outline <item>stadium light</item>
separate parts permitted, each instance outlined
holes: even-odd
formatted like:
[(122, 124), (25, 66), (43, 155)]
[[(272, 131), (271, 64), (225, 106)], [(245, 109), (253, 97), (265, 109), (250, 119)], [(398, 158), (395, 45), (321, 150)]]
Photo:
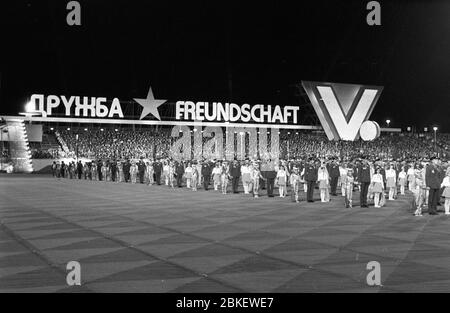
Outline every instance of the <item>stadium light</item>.
[(433, 127), (434, 133), (434, 138), (435, 152), (437, 148), (437, 133), (438, 127)]

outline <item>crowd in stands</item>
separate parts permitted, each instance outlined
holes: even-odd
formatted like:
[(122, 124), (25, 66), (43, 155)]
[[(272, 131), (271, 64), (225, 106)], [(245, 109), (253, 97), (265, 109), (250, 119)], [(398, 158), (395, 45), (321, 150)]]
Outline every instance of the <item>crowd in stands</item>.
[(75, 154), (80, 158), (92, 158), (109, 159), (113, 158), (120, 159), (136, 159), (142, 157), (148, 157), (153, 156), (156, 151), (161, 151), (162, 156), (170, 150), (171, 139), (166, 131), (144, 131), (140, 130), (132, 131), (99, 130), (80, 132), (78, 134), (78, 140), (76, 133), (65, 130), (60, 132), (61, 136), (67, 145), (70, 151)]
[[(280, 134), (280, 155), (286, 159), (294, 159), (312, 155), (321, 158), (332, 156), (338, 156), (342, 158), (352, 159), (362, 154), (371, 155), (381, 158), (401, 159), (414, 158), (422, 158), (430, 156), (430, 152), (447, 159), (450, 155), (450, 134), (439, 134), (435, 145), (433, 135), (429, 136), (406, 133), (400, 134), (384, 134), (376, 140), (369, 142), (358, 140), (353, 142), (345, 141), (329, 141), (324, 133), (293, 132), (282, 130)], [(31, 147), (33, 158), (59, 158), (63, 157), (101, 159), (131, 159), (163, 157), (169, 157), (171, 144), (175, 139), (171, 138), (169, 129), (164, 128), (157, 130), (134, 130), (98, 129), (86, 131), (59, 130), (58, 134), (67, 151), (50, 149), (39, 149), (39, 146)], [(245, 152), (249, 151), (249, 140), (245, 140)], [(203, 138), (204, 143), (210, 138)], [(270, 146), (270, 135), (268, 141)]]

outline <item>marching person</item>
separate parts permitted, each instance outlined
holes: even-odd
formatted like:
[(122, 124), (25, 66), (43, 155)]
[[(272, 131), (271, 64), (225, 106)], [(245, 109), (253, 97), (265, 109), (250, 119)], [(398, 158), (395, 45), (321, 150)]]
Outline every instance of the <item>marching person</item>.
[(407, 175), (408, 187), (409, 191), (412, 191), (413, 187), (413, 182), (415, 178), (415, 169), (413, 165), (414, 164), (410, 164), (408, 169), (407, 171)]
[(58, 162), (57, 161), (55, 168), (55, 174), (57, 179), (60, 180), (61, 176), (61, 164)]
[(224, 161), (221, 167), (221, 184), (222, 194), (226, 194), (227, 192), (227, 187), (229, 179), (229, 169), (230, 169), (228, 164), (227, 161)]
[(325, 165), (322, 163), (321, 167), (318, 170), (317, 178), (318, 180), (320, 192), (321, 202), (328, 202), (330, 201), (329, 192), (329, 178), (330, 180), (329, 174)]
[(75, 164), (72, 162), (70, 162), (68, 169), (69, 169), (69, 173), (70, 179), (71, 179), (75, 178)]
[(138, 168), (134, 161), (131, 162), (130, 170), (131, 182), (132, 184), (136, 184), (137, 180), (137, 176)]
[(241, 168), (242, 181), (245, 195), (246, 194), (249, 194), (250, 190), (250, 186), (252, 182), (251, 171), (252, 170), (247, 160), (246, 160), (244, 164)]
[(210, 164), (206, 161), (201, 165), (201, 175), (203, 178), (203, 183), (205, 192), (206, 191), (208, 190), (211, 177), (211, 168)]
[(267, 162), (266, 167), (266, 171), (263, 176), (265, 176), (265, 180), (267, 189), (267, 193), (268, 197), (274, 197), (274, 194), (273, 194), (275, 179), (277, 175), (277, 173), (275, 170), (275, 162), (270, 159)]
[(346, 181), (346, 178), (348, 171), (347, 165), (345, 163), (339, 166), (340, 177), (341, 185), (341, 194), (344, 198), (346, 195), (346, 189), (347, 189), (345, 184), (342, 183)]
[(193, 175), (193, 167), (192, 167), (190, 162), (188, 162), (187, 167), (185, 169), (186, 185), (188, 186), (186, 186), (189, 190), (191, 187), (191, 186)]
[(348, 167), (343, 184), (345, 188), (344, 192), (345, 196), (345, 207), (348, 208), (352, 208), (352, 200), (354, 185), (353, 169)]
[(142, 185), (144, 183), (144, 179), (146, 168), (145, 164), (141, 158), (138, 163), (137, 166), (139, 178), (139, 181)]
[(152, 186), (154, 182), (153, 171), (153, 167), (151, 163), (149, 162), (147, 162), (146, 171), (147, 181), (147, 185)]
[(338, 180), (340, 176), (340, 173), (339, 166), (336, 162), (334, 156), (330, 164), (328, 164), (327, 168), (330, 179), (330, 183), (331, 195), (333, 196), (337, 196), (337, 191), (336, 193)]
[(102, 173), (103, 162), (99, 159), (97, 163), (97, 166), (98, 176), (97, 176), (99, 181), (102, 181), (104, 179)]
[(185, 172), (184, 163), (181, 161), (176, 163), (176, 175), (177, 185), (180, 189), (182, 186), (182, 179)]
[(194, 165), (192, 167), (192, 176), (191, 181), (192, 189), (193, 191), (197, 191), (197, 187), (199, 178), (199, 174), (198, 167), (195, 165), (198, 165), (194, 163)]
[(390, 164), (389, 168), (386, 172), (386, 186), (389, 190), (389, 200), (394, 200), (394, 197), (396, 189), (396, 172), (393, 164)]
[(52, 172), (53, 178), (56, 178), (57, 175), (56, 174), (57, 165), (55, 161), (53, 161), (53, 163), (51, 167), (52, 168)]
[(117, 183), (122, 182), (124, 181), (123, 174), (123, 165), (121, 161), (117, 161), (117, 176), (116, 181)]
[(292, 174), (290, 176), (290, 184), (292, 189), (292, 193), (291, 197), (294, 197), (295, 202), (298, 203), (299, 201), (299, 192), (301, 181), (301, 177), (299, 173), (299, 168), (295, 166), (294, 166), (292, 170), (293, 170)]
[(260, 170), (260, 166), (258, 162), (255, 162), (253, 166), (253, 170), (251, 171), (252, 179), (252, 189), (253, 195), (255, 198), (259, 198), (260, 182), (262, 180), (266, 180), (263, 176)]
[(157, 161), (153, 163), (154, 172), (155, 176), (156, 183), (157, 185), (161, 185), (161, 180), (162, 166), (163, 168), (162, 164), (158, 158)]
[(91, 174), (92, 180), (96, 181), (98, 180), (98, 176), (97, 163), (94, 161), (92, 161), (91, 166)]
[(176, 169), (175, 165), (173, 161), (169, 161), (169, 184), (172, 189), (174, 188), (175, 182), (176, 173)]
[(304, 179), (306, 181), (307, 187), (307, 202), (314, 202), (314, 193), (315, 185), (318, 179), (318, 171), (314, 163), (314, 159), (310, 157), (309, 162), (305, 168)]
[(374, 194), (374, 206), (377, 208), (381, 208), (380, 203), (380, 197), (383, 192), (384, 188), (384, 184), (383, 177), (381, 173), (381, 168), (377, 166), (376, 171), (371, 180), (372, 186), (372, 190)]
[(287, 174), (283, 165), (282, 164), (279, 168), (278, 173), (277, 171), (276, 179), (279, 189), (279, 196), (280, 198), (284, 198), (285, 196), (285, 192), (287, 181)]
[(369, 186), (371, 183), (371, 173), (370, 168), (366, 159), (364, 159), (362, 163), (357, 169), (356, 181), (360, 184), (360, 204), (361, 208), (368, 208), (367, 202), (368, 190)]
[(407, 174), (405, 170), (405, 167), (401, 167), (401, 170), (399, 174), (398, 175), (398, 184), (400, 187), (400, 193), (401, 195), (405, 195), (405, 191), (407, 178)]
[(231, 176), (232, 182), (232, 189), (235, 194), (239, 193), (238, 188), (239, 180), (241, 173), (241, 167), (238, 161), (235, 159), (231, 165), (230, 167), (229, 174)]
[(438, 166), (438, 162), (439, 162), (437, 157), (433, 157), (431, 160), (431, 164), (427, 166), (425, 180), (427, 188), (429, 191), (428, 201), (429, 215), (438, 215), (437, 210), (437, 205), (439, 201), (439, 194), (441, 186), (442, 180), (442, 175)]
[(78, 179), (81, 180), (83, 171), (83, 165), (80, 159), (77, 163), (77, 167), (76, 168)]
[(197, 184), (198, 185), (197, 187), (198, 189), (201, 185), (203, 177), (203, 172), (202, 174), (203, 168), (203, 166), (204, 162), (200, 161), (198, 161), (197, 164), (193, 165), (193, 167), (196, 167), (198, 175)]
[(417, 167), (414, 171), (415, 172), (414, 177), (411, 181), (410, 190), (413, 192), (414, 196), (414, 202), (416, 209), (414, 213), (415, 216), (421, 217), (422, 215), (422, 209), (425, 202), (426, 194), (426, 185), (424, 179), (424, 174), (420, 168), (421, 167)]
[(444, 188), (442, 195), (445, 199), (444, 207), (445, 209), (445, 215), (450, 215), (450, 167), (448, 167), (446, 171), (446, 175), (441, 185), (442, 188)]
[(64, 164), (64, 167), (62, 168), (64, 171), (64, 176), (62, 177), (66, 177), (64, 178), (69, 179), (70, 165), (70, 161), (69, 164)]
[(213, 180), (214, 188), (215, 191), (218, 191), (218, 186), (220, 185), (221, 177), (221, 168), (220, 163), (217, 162), (213, 170), (212, 171)]
[(117, 178), (117, 162), (114, 160), (112, 160), (110, 164), (111, 177), (111, 181), (115, 182)]
[(102, 178), (105, 183), (107, 180), (107, 173), (109, 169), (108, 168), (107, 163), (108, 162), (104, 161), (101, 168)]
[(169, 186), (169, 163), (166, 161), (164, 161), (163, 164), (163, 171), (162, 173), (165, 183), (166, 186)]

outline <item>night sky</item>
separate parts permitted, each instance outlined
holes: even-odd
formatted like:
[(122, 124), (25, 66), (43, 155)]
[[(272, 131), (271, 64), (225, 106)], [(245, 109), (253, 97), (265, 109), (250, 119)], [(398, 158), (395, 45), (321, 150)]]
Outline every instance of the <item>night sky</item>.
[(443, 131), (450, 132), (450, 1), (381, 1), (381, 26), (367, 26), (366, 21), (366, 1), (228, 1), (80, 1), (82, 26), (67, 26), (66, 21), (66, 0), (0, 1), (0, 71), (1, 75), (0, 98), (0, 112), (4, 114), (18, 114), (33, 93), (68, 95), (117, 97), (121, 100), (145, 97), (150, 84), (157, 99), (234, 102), (238, 103), (293, 104), (292, 86), (305, 80), (376, 85), (385, 87), (371, 118), (385, 127), (384, 121), (389, 118), (393, 127), (414, 126), (418, 128), (437, 125)]

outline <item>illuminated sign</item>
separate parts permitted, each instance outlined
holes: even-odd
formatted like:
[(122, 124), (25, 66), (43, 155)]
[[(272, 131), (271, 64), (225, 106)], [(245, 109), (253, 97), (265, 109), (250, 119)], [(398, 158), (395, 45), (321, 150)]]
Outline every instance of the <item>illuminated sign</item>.
[(380, 135), (380, 128), (378, 124), (368, 120), (381, 93), (383, 87), (375, 86), (368, 86), (349, 84), (344, 84), (302, 81), (302, 84), (310, 100), (326, 134), (329, 140), (342, 140), (353, 141), (361, 135), (362, 140), (374, 140)]
[[(118, 98), (108, 101), (105, 97), (55, 96), (33, 95), (30, 102), (26, 107), (27, 113), (40, 113), (43, 118), (52, 120), (54, 116), (66, 116), (69, 123), (75, 118), (77, 122), (89, 121), (91, 124), (97, 121), (114, 123), (155, 125), (160, 124), (179, 126), (204, 124), (204, 126), (221, 127), (235, 127), (260, 128), (317, 129), (317, 126), (310, 126), (298, 125), (300, 110), (299, 106), (264, 105), (260, 104), (251, 105), (246, 103), (239, 105), (234, 103), (224, 102), (182, 101), (170, 102), (163, 100), (155, 99), (150, 87), (146, 98), (134, 98), (135, 103), (125, 103), (129, 105), (138, 107), (138, 109), (124, 111), (121, 103)], [(367, 121), (384, 87), (317, 82), (309, 82), (303, 81), (302, 84), (329, 140), (347, 140), (352, 141), (359, 138), (366, 140), (372, 140), (380, 136), (380, 126), (375, 122)], [(135, 118), (134, 113), (140, 113), (139, 121)], [(162, 106), (169, 108), (160, 112)], [(163, 117), (159, 114), (164, 111)]]
[(176, 104), (176, 119), (179, 120), (216, 121), (234, 122), (241, 121), (239, 122), (275, 123), (287, 124), (290, 118), (292, 118), (293, 123), (297, 125), (297, 115), (300, 108), (296, 106), (287, 106), (281, 107), (277, 105), (273, 107), (270, 105), (262, 105), (260, 104), (251, 106), (248, 104), (244, 104), (240, 106), (234, 103), (225, 103), (215, 102), (211, 103), (205, 102), (178, 101)]
[(46, 117), (53, 114), (53, 110), (58, 108), (62, 105), (65, 109), (64, 111), (66, 116), (87, 117), (99, 117), (101, 118), (106, 117), (110, 118), (115, 117), (123, 118), (124, 117), (121, 105), (118, 98), (114, 98), (110, 106), (106, 106), (107, 98), (101, 97), (88, 97), (72, 96), (68, 98), (63, 96), (50, 95), (46, 97), (46, 102), (44, 95), (38, 95), (34, 94), (26, 108), (28, 113), (32, 113), (37, 112)]
[[(254, 105), (246, 104), (239, 105), (234, 103), (178, 101), (175, 104), (175, 116), (164, 116), (164, 121), (226, 122), (248, 123), (287, 124), (292, 124), (296, 125), (298, 122), (298, 116), (300, 108), (297, 106), (290, 106), (268, 105), (258, 104)], [(109, 106), (106, 104), (107, 99), (103, 97), (89, 97), (71, 96), (71, 97), (51, 95), (47, 96), (36, 94), (31, 96), (31, 100), (26, 109), (27, 113), (39, 113), (44, 117), (63, 114), (68, 117), (97, 118), (124, 118), (122, 106), (118, 98), (114, 98)], [(146, 98), (135, 98), (134, 101), (142, 107), (141, 114), (139, 120), (154, 118), (162, 122), (159, 110), (159, 108), (168, 101), (155, 99), (151, 87)], [(168, 104), (173, 106), (173, 102)]]

